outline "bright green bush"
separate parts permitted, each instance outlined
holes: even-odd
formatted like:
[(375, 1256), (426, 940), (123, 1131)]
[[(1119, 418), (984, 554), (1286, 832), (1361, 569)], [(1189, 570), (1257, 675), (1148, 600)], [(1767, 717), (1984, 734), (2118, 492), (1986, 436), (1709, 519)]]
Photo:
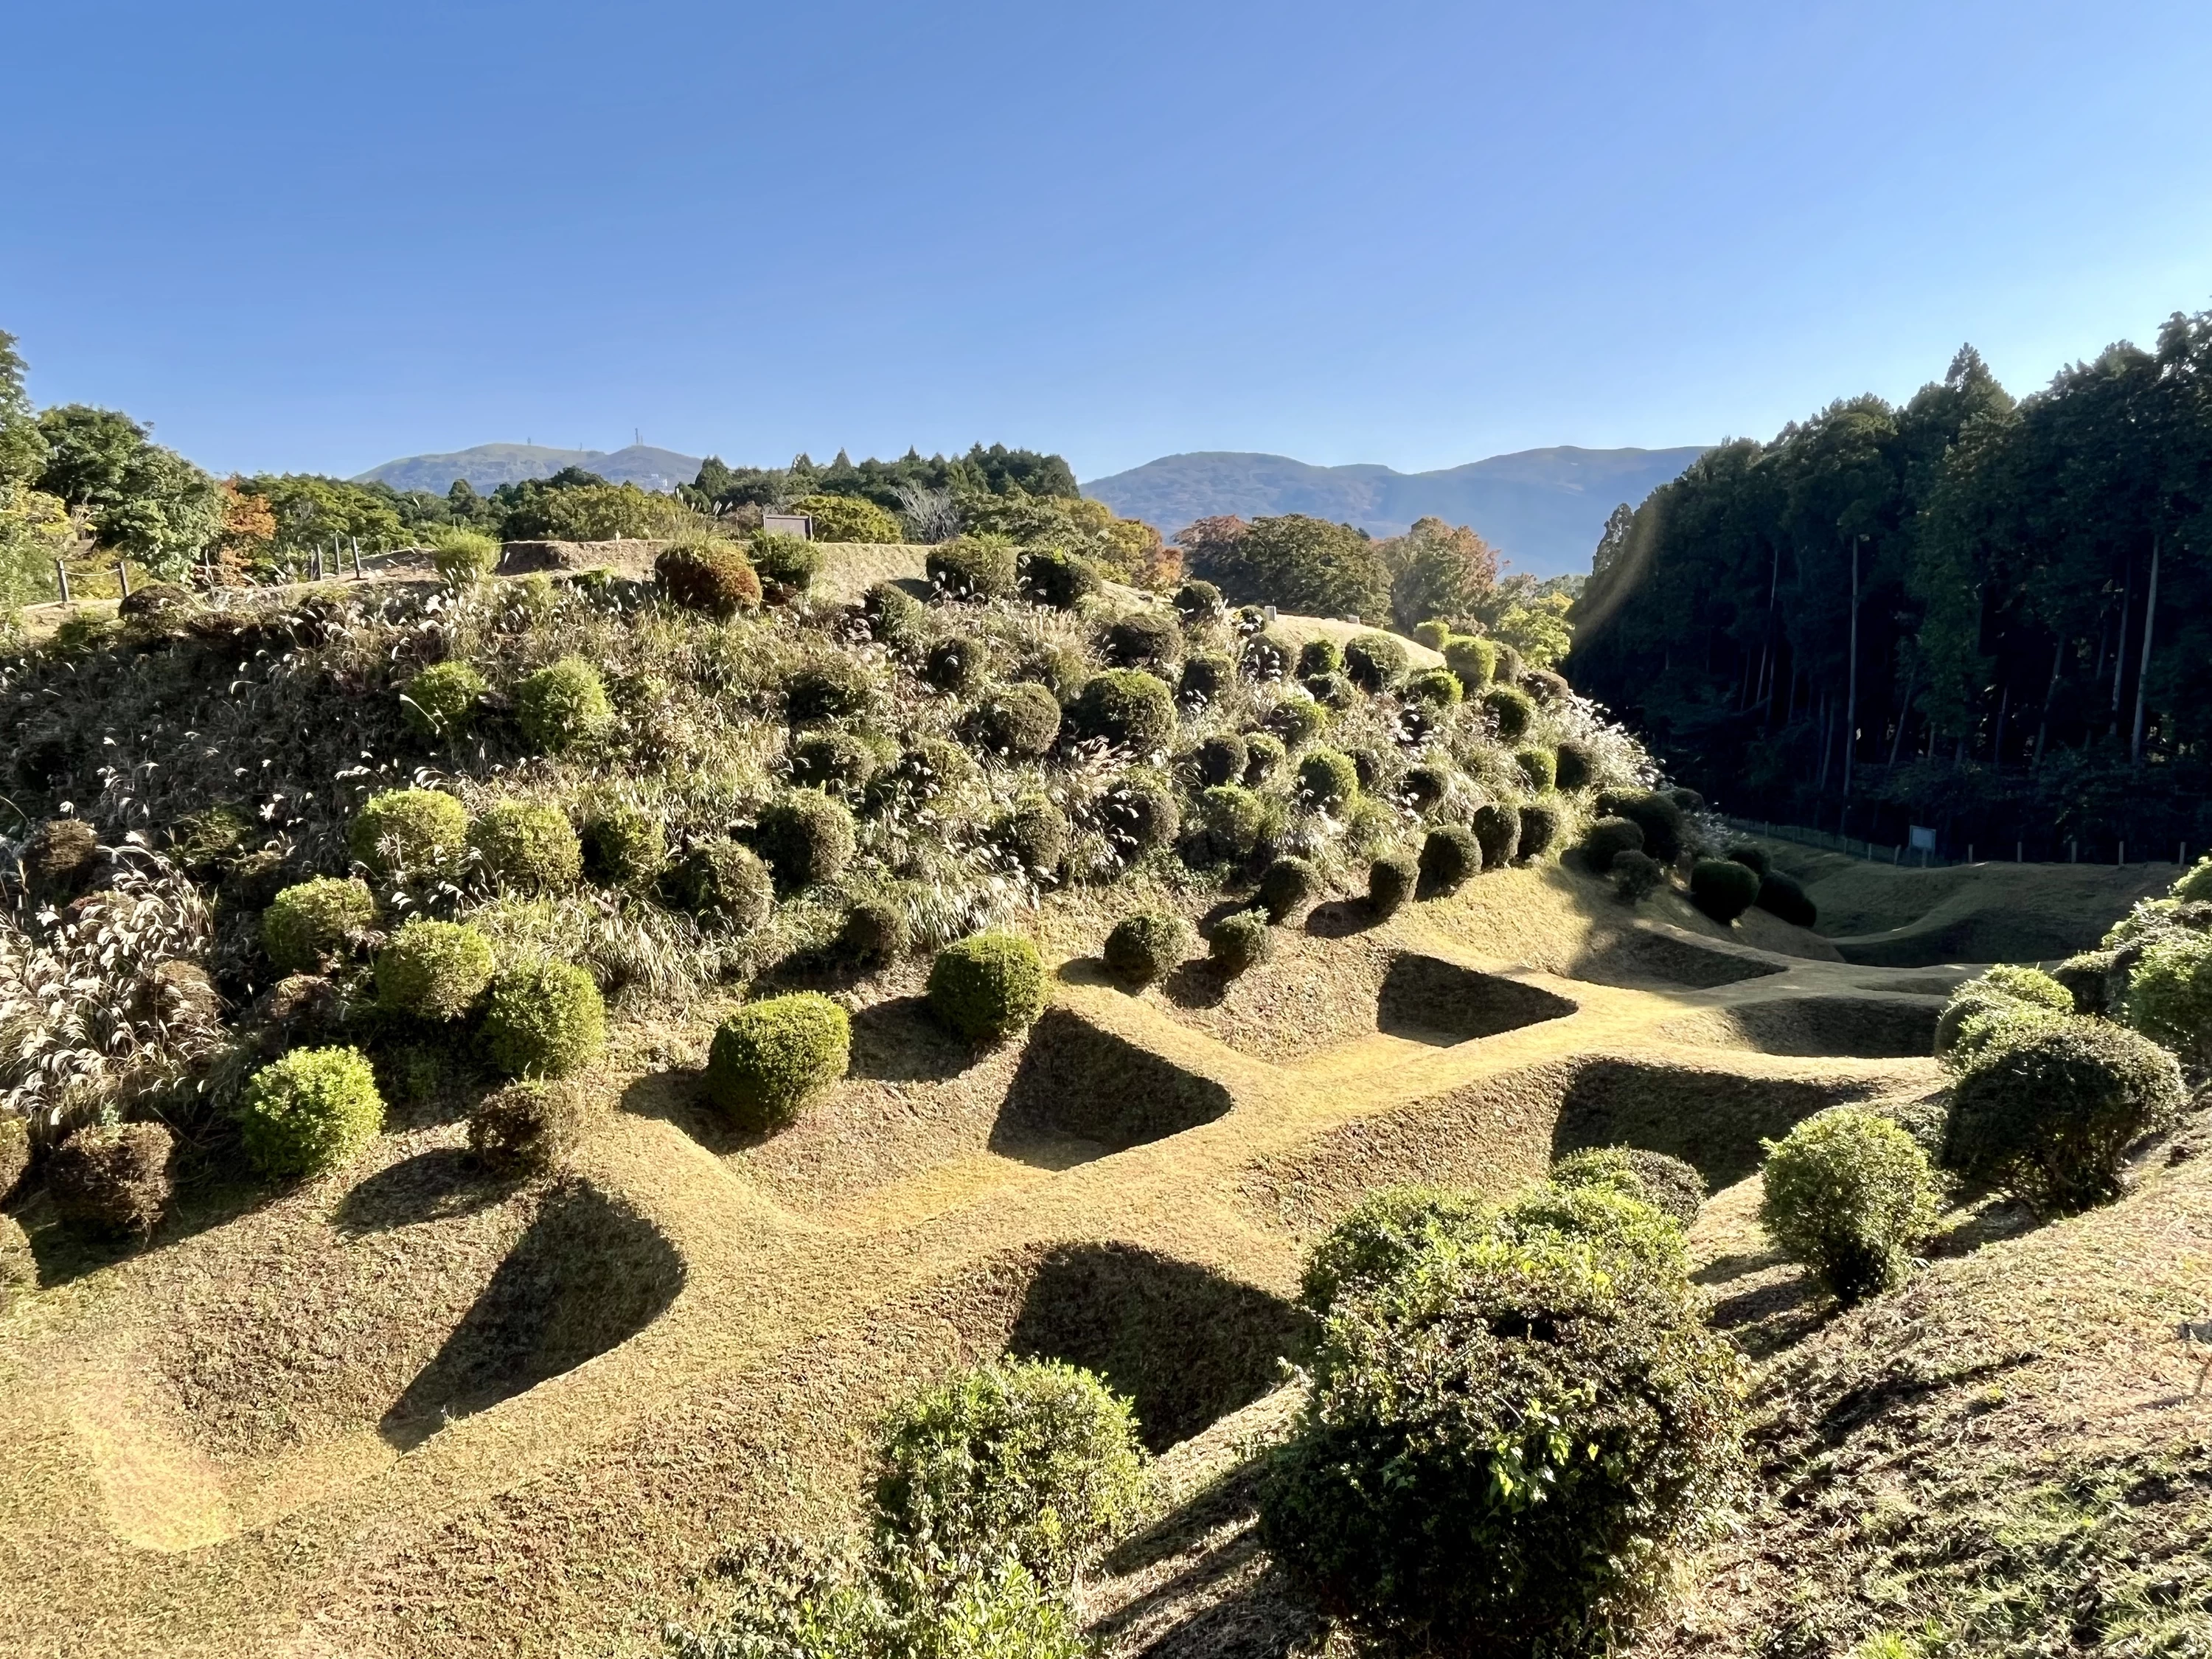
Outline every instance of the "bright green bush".
[(797, 536), (763, 530), (752, 532), (747, 541), (747, 555), (760, 581), (792, 594), (805, 592), (820, 569), (823, 557), (817, 545)]
[(926, 805), (975, 781), (979, 771), (976, 763), (960, 744), (942, 738), (922, 738), (903, 752), (889, 769), (878, 774), (870, 791), (871, 809), (880, 810), (897, 801)]
[(1552, 790), (1556, 783), (1557, 761), (1554, 750), (1532, 745), (1515, 751), (1514, 760), (1531, 793), (1543, 793)]
[(440, 528), (430, 537), (432, 565), (445, 585), (456, 590), (465, 589), (491, 575), (501, 556), (501, 544), (489, 535), (459, 527)]
[(842, 655), (827, 655), (805, 664), (790, 675), (784, 686), (787, 715), (792, 726), (799, 726), (858, 717), (867, 711), (871, 700), (871, 685), (866, 673), (858, 663)]
[(1497, 803), (1486, 803), (1476, 807), (1471, 816), (1470, 826), (1481, 851), (1484, 869), (1501, 869), (1510, 864), (1519, 851), (1520, 816), (1517, 808)]
[(2137, 1140), (2172, 1125), (2185, 1099), (2179, 1068), (2170, 1054), (2138, 1033), (2106, 1022), (2045, 1012), (2043, 1018), (2002, 1030), (1971, 1059), (1954, 1085), (1944, 1160), (1970, 1177), (2009, 1191), (2041, 1214), (2065, 1214), (2084, 1210), (2120, 1195), (2126, 1150)]
[(719, 918), (739, 933), (750, 933), (765, 922), (774, 906), (774, 886), (769, 872), (757, 854), (735, 842), (718, 838), (693, 845), (662, 877), (661, 887), (676, 908), (697, 916)]
[(1911, 1247), (1931, 1231), (1940, 1209), (1940, 1194), (1924, 1152), (1907, 1132), (1889, 1120), (1858, 1109), (1844, 1107), (1825, 1111), (1799, 1124), (1780, 1142), (1767, 1141), (1759, 1219), (1779, 1249), (1806, 1267), (1845, 1306), (1896, 1286), (1909, 1272)]
[(685, 609), (726, 620), (760, 605), (763, 593), (758, 575), (743, 550), (729, 540), (714, 537), (697, 537), (676, 542), (656, 556), (654, 568), (657, 583), (671, 602)]
[(1513, 744), (1525, 736), (1534, 719), (1534, 704), (1526, 693), (1511, 684), (1494, 684), (1481, 692), (1480, 701), (1501, 741)]
[(1287, 752), (1296, 750), (1317, 738), (1328, 725), (1328, 710), (1310, 696), (1287, 696), (1273, 705), (1266, 716), (1268, 728), (1282, 740)]
[(1419, 877), (1418, 860), (1405, 854), (1395, 854), (1375, 859), (1369, 869), (1369, 896), (1371, 908), (1378, 916), (1387, 917), (1395, 913), (1416, 891)]
[(963, 635), (951, 635), (933, 642), (925, 652), (921, 671), (923, 680), (938, 691), (954, 696), (965, 696), (982, 685), (987, 659), (984, 648), (977, 641)]
[(856, 842), (852, 817), (845, 807), (814, 789), (785, 790), (760, 811), (754, 837), (755, 848), (774, 872), (778, 888), (787, 892), (836, 878), (850, 862)]
[(1497, 663), (1497, 647), (1488, 639), (1471, 636), (1453, 636), (1443, 648), (1447, 667), (1461, 680), (1465, 695), (1474, 697), (1494, 679)]
[(721, 1022), (713, 1040), (707, 1073), (708, 1094), (714, 1105), (739, 1129), (755, 1133), (777, 1130), (793, 1121), (807, 1101), (845, 1075), (850, 1059), (850, 1024), (846, 1010), (823, 994), (804, 992), (766, 999), (741, 1007)]
[(1441, 619), (1431, 618), (1417, 623), (1412, 630), (1412, 636), (1418, 643), (1441, 653), (1452, 636), (1449, 625)]
[(1405, 676), (1409, 658), (1401, 641), (1389, 635), (1370, 630), (1354, 636), (1343, 648), (1343, 671), (1356, 685), (1370, 693), (1389, 690)]
[(1282, 771), (1288, 760), (1288, 750), (1282, 738), (1269, 732), (1253, 732), (1244, 734), (1248, 759), (1243, 782), (1249, 788), (1260, 788)]
[(1296, 661), (1296, 671), (1301, 678), (1334, 675), (1341, 672), (1343, 665), (1343, 653), (1335, 641), (1324, 637), (1307, 641), (1299, 648)]
[(374, 969), (378, 1005), (386, 1012), (429, 1021), (449, 1021), (463, 1016), (487, 990), (496, 965), (490, 941), (475, 927), (438, 921), (416, 920), (405, 923), (393, 933), (376, 957)]
[(1289, 856), (1275, 859), (1263, 873), (1256, 894), (1271, 922), (1279, 925), (1291, 920), (1318, 895), (1322, 887), (1321, 877), (1313, 865), (1304, 858)]
[(261, 915), (262, 945), (272, 965), (283, 973), (318, 973), (346, 951), (353, 937), (370, 927), (375, 919), (375, 902), (366, 884), (356, 878), (318, 878), (283, 889)]
[(1433, 708), (1443, 709), (1456, 706), (1462, 701), (1464, 693), (1462, 684), (1457, 677), (1446, 669), (1437, 668), (1422, 671), (1407, 680), (1402, 690), (1403, 696), (1409, 702), (1425, 704)]
[(1336, 1297), (1312, 1359), (1312, 1391), (1290, 1443), (1275, 1459), (1261, 1496), (1261, 1534), (1272, 1554), (1322, 1610), (1392, 1652), (1452, 1654), (1601, 1654), (1621, 1645), (1662, 1583), (1672, 1557), (1725, 1486), (1740, 1429), (1741, 1364), (1725, 1341), (1707, 1332), (1666, 1276), (1636, 1270), (1590, 1241), (1534, 1227), (1525, 1237), (1492, 1235), (1435, 1250), (1363, 1293)]
[(376, 874), (401, 879), (453, 873), (465, 848), (469, 823), (466, 810), (454, 796), (434, 790), (410, 789), (382, 792), (370, 797), (349, 827), (349, 847), (354, 859)]
[(904, 531), (893, 514), (863, 497), (815, 492), (793, 501), (790, 510), (811, 516), (814, 540), (827, 543), (895, 544), (903, 542)]
[(1182, 916), (1168, 912), (1143, 912), (1122, 919), (1108, 935), (1102, 954), (1108, 969), (1122, 980), (1141, 986), (1162, 979), (1181, 962), (1191, 947), (1191, 930)]
[(877, 750), (855, 733), (837, 730), (810, 732), (794, 740), (790, 748), (791, 775), (794, 784), (848, 797), (863, 790), (881, 768), (882, 760)]
[(932, 583), (943, 596), (957, 599), (987, 600), (1007, 598), (1015, 591), (1018, 570), (1017, 550), (1011, 541), (999, 535), (965, 535), (933, 547), (926, 556), (926, 571)]
[(1518, 833), (1516, 856), (1524, 861), (1538, 859), (1552, 848), (1558, 839), (1563, 818), (1557, 807), (1544, 801), (1523, 805), (1517, 809)]
[(510, 1078), (556, 1078), (568, 1075), (594, 1061), (605, 1047), (605, 1024), (603, 1000), (589, 973), (574, 964), (550, 961), (512, 968), (495, 977), (481, 1030), (485, 1050), (494, 1066)]
[(454, 738), (465, 733), (471, 724), (488, 685), (481, 674), (466, 660), (447, 660), (426, 668), (410, 680), (402, 696), (402, 712), (410, 726), (432, 738)]
[(2075, 1009), (2072, 996), (2058, 981), (2038, 968), (2000, 963), (1986, 969), (1977, 981), (2016, 1000), (2040, 1006), (2058, 1013), (2070, 1013)]
[(1729, 859), (1701, 859), (1692, 866), (1690, 880), (1691, 900), (1703, 914), (1726, 927), (1753, 905), (1761, 884), (1758, 873), (1742, 864)]
[(927, 1542), (951, 1558), (1010, 1554), (1043, 1583), (1067, 1587), (1083, 1562), (1134, 1519), (1144, 1494), (1144, 1459), (1131, 1407), (1091, 1373), (1056, 1361), (1006, 1361), (963, 1372), (920, 1395), (891, 1420), (878, 1455), (874, 1494), (878, 1528), (895, 1540)]
[(1208, 934), (1209, 958), (1215, 969), (1232, 978), (1265, 963), (1273, 956), (1276, 944), (1264, 913), (1255, 910), (1236, 912), (1214, 923)]
[(1449, 894), (1480, 872), (1484, 866), (1484, 852), (1474, 833), (1464, 825), (1448, 824), (1433, 827), (1425, 836), (1418, 860), (1422, 885), (1438, 894)]
[(1224, 785), (1204, 789), (1198, 799), (1199, 814), (1213, 857), (1238, 860), (1250, 855), (1255, 849), (1266, 821), (1264, 802), (1254, 791), (1238, 785)]
[(508, 799), (494, 802), (471, 823), (466, 838), (486, 876), (501, 888), (532, 894), (561, 891), (574, 886), (582, 872), (582, 848), (564, 811), (552, 805)]
[(1566, 1155), (1554, 1164), (1549, 1179), (1561, 1188), (1612, 1190), (1648, 1204), (1686, 1228), (1697, 1218), (1706, 1194), (1704, 1178), (1692, 1165), (1669, 1155), (1624, 1145), (1586, 1149)]
[(1068, 722), (1078, 735), (1143, 752), (1165, 750), (1173, 739), (1176, 721), (1173, 693), (1164, 681), (1142, 670), (1121, 669), (1104, 672), (1091, 678), (1068, 712)]
[(2125, 1010), (2128, 1024), (2200, 1066), (2212, 1057), (2212, 934), (2179, 933), (2151, 944), (2145, 951), (2129, 979)]
[(1035, 759), (1049, 752), (1059, 735), (1062, 715), (1058, 702), (1045, 687), (1035, 684), (1018, 683), (995, 690), (978, 705), (971, 719), (971, 731), (977, 743), (992, 752), (1012, 759)]
[(972, 1042), (995, 1042), (1018, 1035), (1035, 1021), (1044, 1007), (1044, 969), (1036, 946), (1024, 938), (1002, 933), (982, 933), (957, 941), (938, 951), (928, 981), (927, 1000), (933, 1012), (957, 1033)]
[(1578, 739), (1562, 740), (1554, 751), (1556, 787), (1564, 793), (1573, 793), (1588, 787), (1596, 780), (1598, 766), (1595, 754), (1589, 745)]
[(1618, 1276), (1635, 1276), (1665, 1290), (1686, 1306), (1689, 1297), (1688, 1259), (1682, 1224), (1639, 1194), (1628, 1193), (1610, 1183), (1566, 1185), (1547, 1180), (1527, 1189), (1500, 1213), (1495, 1228), (1499, 1236), (1527, 1240), (1545, 1233), (1587, 1243), (1607, 1260), (1609, 1271)]
[(502, 1176), (542, 1173), (560, 1165), (583, 1140), (591, 1120), (590, 1098), (582, 1087), (563, 1081), (525, 1080), (511, 1083), (486, 1095), (470, 1113), (467, 1139), (471, 1156), (486, 1169)]
[(240, 1113), (242, 1139), (249, 1160), (264, 1176), (274, 1179), (307, 1178), (346, 1164), (381, 1131), (385, 1109), (369, 1060), (352, 1048), (295, 1048), (255, 1073), (246, 1085)]
[(1223, 733), (1207, 737), (1200, 742), (1194, 754), (1192, 763), (1200, 787), (1215, 787), (1239, 783), (1243, 780), (1249, 757), (1245, 738), (1237, 733)]
[(994, 833), (1023, 871), (1034, 877), (1051, 878), (1057, 872), (1066, 854), (1073, 830), (1065, 813), (1047, 796), (1032, 791), (1021, 796), (994, 826)]
[(1354, 760), (1340, 750), (1325, 746), (1315, 746), (1300, 759), (1297, 772), (1299, 797), (1310, 806), (1340, 817), (1359, 794), (1358, 774)]
[(2177, 880), (2169, 890), (2170, 896), (2183, 902), (2212, 901), (2212, 856), (2202, 858)]
[(599, 670), (581, 658), (569, 655), (536, 671), (520, 681), (514, 693), (514, 715), (521, 732), (532, 747), (545, 754), (557, 754), (605, 731), (613, 716)]
[(1022, 592), (1036, 603), (1060, 610), (1073, 610), (1099, 591), (1101, 584), (1096, 569), (1084, 558), (1060, 549), (1042, 549), (1022, 555), (1018, 562), (1018, 585)]
[(1408, 1184), (1382, 1188), (1368, 1194), (1316, 1244), (1306, 1258), (1301, 1278), (1300, 1301), (1317, 1316), (1327, 1316), (1340, 1294), (1348, 1291), (1373, 1291), (1451, 1242), (1468, 1243), (1492, 1231), (1497, 1212), (1474, 1193), (1435, 1186)]

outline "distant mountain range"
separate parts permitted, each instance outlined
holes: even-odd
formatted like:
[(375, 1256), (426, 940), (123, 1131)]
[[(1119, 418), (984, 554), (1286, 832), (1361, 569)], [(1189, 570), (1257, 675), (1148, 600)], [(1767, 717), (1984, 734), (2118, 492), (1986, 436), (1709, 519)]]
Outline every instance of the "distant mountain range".
[(1278, 455), (1206, 451), (1170, 456), (1081, 485), (1085, 495), (1103, 501), (1119, 515), (1143, 519), (1170, 535), (1200, 517), (1232, 514), (1245, 517), (1297, 513), (1352, 524), (1378, 536), (1401, 534), (1418, 518), (1431, 515), (1470, 526), (1510, 559), (1515, 568), (1541, 576), (1584, 571), (1607, 518), (1617, 503), (1638, 504), (1652, 489), (1674, 477), (1703, 452), (1702, 447), (1591, 449), (1562, 447), (1500, 455), (1453, 468), (1408, 475), (1376, 464), (1320, 467)]
[(525, 444), (494, 443), (449, 453), (415, 456), (390, 461), (358, 476), (355, 482), (382, 482), (401, 490), (426, 490), (445, 495), (456, 479), (465, 478), (482, 495), (501, 484), (549, 477), (568, 466), (579, 466), (613, 483), (628, 483), (665, 492), (696, 479), (701, 459), (648, 446), (634, 446), (613, 452), (556, 448)]

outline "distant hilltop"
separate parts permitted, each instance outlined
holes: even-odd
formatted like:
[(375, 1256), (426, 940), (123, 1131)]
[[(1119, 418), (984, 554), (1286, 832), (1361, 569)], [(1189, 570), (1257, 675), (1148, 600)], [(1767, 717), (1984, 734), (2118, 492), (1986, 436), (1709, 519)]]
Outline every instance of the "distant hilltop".
[(1232, 514), (1245, 517), (1297, 513), (1353, 525), (1378, 536), (1401, 534), (1416, 519), (1431, 515), (1472, 526), (1510, 559), (1515, 568), (1540, 576), (1585, 571), (1607, 516), (1621, 501), (1637, 505), (1655, 488), (1673, 479), (1705, 451), (1700, 447), (1595, 449), (1560, 447), (1501, 455), (1449, 469), (1407, 475), (1380, 465), (1314, 465), (1285, 457), (1250, 453), (1202, 452), (1169, 456), (1081, 486), (1121, 516), (1143, 519), (1170, 534), (1201, 517)]
[(501, 484), (550, 477), (568, 466), (580, 467), (613, 483), (628, 483), (665, 492), (694, 481), (701, 465), (700, 459), (640, 444), (611, 453), (495, 442), (448, 453), (416, 456), (392, 460), (358, 476), (355, 483), (380, 482), (399, 490), (425, 490), (444, 495), (457, 479), (465, 479), (481, 495)]

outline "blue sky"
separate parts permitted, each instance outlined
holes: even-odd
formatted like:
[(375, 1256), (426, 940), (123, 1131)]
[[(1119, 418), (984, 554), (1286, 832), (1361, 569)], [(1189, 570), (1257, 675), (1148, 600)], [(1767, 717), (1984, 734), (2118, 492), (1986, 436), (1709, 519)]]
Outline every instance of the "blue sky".
[(1088, 478), (1181, 449), (1247, 449), (1424, 469), (1547, 443), (1674, 445), (1773, 428), (1842, 393), (1908, 394), (1970, 338), (2018, 392), (2117, 337), (2148, 338), (2169, 311), (2212, 307), (2212, 32), (2187, 4), (73, 4), (9, 8), (0, 326), (20, 336), (37, 399), (119, 405), (211, 469), (356, 471), (392, 457), (502, 439), (613, 449), (631, 439), (753, 463), (1004, 441), (1062, 451)]

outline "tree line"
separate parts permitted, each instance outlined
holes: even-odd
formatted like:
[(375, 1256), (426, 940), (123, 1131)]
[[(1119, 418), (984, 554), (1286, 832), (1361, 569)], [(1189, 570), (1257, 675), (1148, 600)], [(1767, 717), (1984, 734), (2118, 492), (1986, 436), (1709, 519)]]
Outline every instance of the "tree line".
[(1571, 678), (1638, 728), (1668, 764), (1741, 816), (1805, 823), (1894, 843), (1911, 823), (1936, 828), (1951, 849), (2111, 858), (2124, 840), (2142, 858), (2212, 842), (2212, 757), (2206, 722), (2212, 631), (2212, 312), (2171, 317), (2149, 349), (2123, 342), (2015, 401), (1970, 347), (1901, 407), (1869, 394), (1835, 403), (1767, 441), (1724, 442), (1636, 507), (1615, 509), (1575, 611)]

